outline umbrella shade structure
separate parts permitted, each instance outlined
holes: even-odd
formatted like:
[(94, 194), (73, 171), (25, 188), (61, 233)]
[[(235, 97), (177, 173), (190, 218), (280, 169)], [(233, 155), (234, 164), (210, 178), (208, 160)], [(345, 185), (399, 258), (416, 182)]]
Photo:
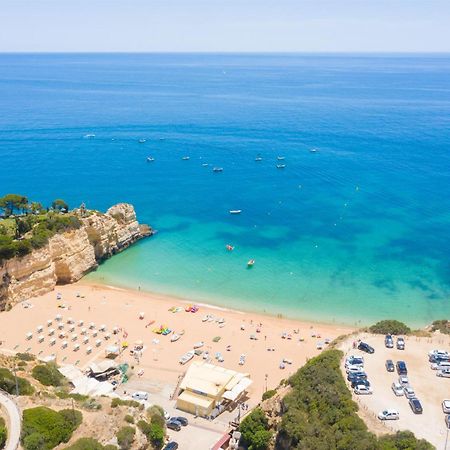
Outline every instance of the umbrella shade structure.
[(78, 325), (80, 327), (82, 327), (84, 325), (84, 321), (83, 320), (79, 320)]
[(62, 315), (58, 314), (55, 316), (55, 320), (57, 321), (61, 321), (62, 319)]
[(64, 324), (60, 323), (58, 326), (59, 331), (60, 330), (64, 329)]
[(78, 351), (80, 349), (80, 345), (79, 344), (75, 344), (73, 347), (73, 351)]
[(103, 341), (99, 339), (98, 340), (97, 339), (95, 343), (96, 347), (97, 347), (101, 346), (102, 342)]
[(111, 334), (110, 333), (106, 333), (104, 336), (104, 339), (107, 340), (111, 338)]
[(60, 332), (58, 335), (59, 338), (62, 339), (66, 337), (66, 333), (64, 332)]
[(87, 329), (86, 328), (82, 328), (81, 330), (81, 334), (85, 335), (87, 333)]
[(54, 328), (50, 328), (48, 334), (50, 336), (54, 335), (55, 331), (55, 330)]
[(63, 341), (61, 345), (62, 349), (63, 349), (67, 348), (68, 344), (68, 343), (67, 341)]
[(145, 316), (145, 312), (142, 312), (142, 310), (139, 314), (139, 319), (143, 319)]
[(41, 343), (44, 341), (44, 337), (45, 336), (41, 335), (39, 336), (38, 337), (38, 342)]
[(77, 340), (78, 336), (75, 332), (74, 334), (71, 335), (71, 340), (73, 341)]
[(83, 344), (87, 344), (89, 342), (89, 338), (87, 336), (83, 338)]
[(41, 325), (39, 325), (36, 330), (37, 330), (38, 333), (41, 333), (43, 330), (43, 326)]
[(90, 329), (94, 329), (95, 327), (95, 323), (94, 322), (90, 322), (89, 327)]
[(98, 335), (98, 331), (94, 329), (92, 332), (92, 336), (95, 337)]
[(71, 317), (70, 316), (67, 320), (68, 325), (69, 324), (73, 324), (75, 323), (73, 318)]
[(101, 324), (99, 328), (99, 331), (104, 331), (102, 332), (106, 331), (106, 326), (105, 324)]
[(86, 354), (88, 354), (92, 353), (92, 347), (88, 346), (86, 349)]
[(50, 320), (47, 320), (47, 325), (49, 328), (52, 324), (53, 323), (52, 320), (48, 319)]
[(31, 340), (33, 336), (33, 333), (32, 332), (28, 332), (26, 335), (26, 339), (29, 340)]
[(74, 325), (70, 325), (69, 328), (69, 332), (73, 332), (75, 328)]
[(51, 346), (55, 345), (56, 344), (56, 340), (55, 338), (51, 338), (49, 342)]

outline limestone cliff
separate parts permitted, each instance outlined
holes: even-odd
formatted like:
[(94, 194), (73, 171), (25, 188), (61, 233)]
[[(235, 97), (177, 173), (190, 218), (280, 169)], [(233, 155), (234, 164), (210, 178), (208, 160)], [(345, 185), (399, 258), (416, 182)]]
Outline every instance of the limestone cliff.
[(99, 262), (124, 249), (139, 239), (152, 234), (152, 230), (146, 225), (138, 224), (133, 206), (129, 204), (121, 203), (110, 208), (105, 214), (95, 211), (82, 212), (76, 211), (82, 224), (81, 228), (54, 235), (49, 241), (47, 245), (23, 257), (17, 257), (4, 261), (0, 266), (0, 311), (5, 309), (7, 305), (11, 305), (34, 296), (53, 290), (57, 284), (65, 284), (75, 282), (92, 269), (96, 268)]

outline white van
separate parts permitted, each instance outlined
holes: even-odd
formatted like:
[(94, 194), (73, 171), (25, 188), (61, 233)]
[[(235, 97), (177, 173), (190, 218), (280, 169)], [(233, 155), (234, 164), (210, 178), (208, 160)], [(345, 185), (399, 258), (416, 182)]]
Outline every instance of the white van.
[(143, 391), (136, 391), (138, 392), (134, 392), (131, 397), (135, 400), (142, 401), (147, 401), (148, 399), (148, 393)]
[(450, 361), (442, 361), (438, 363), (432, 363), (431, 365), (431, 369), (436, 370), (445, 370), (450, 369)]

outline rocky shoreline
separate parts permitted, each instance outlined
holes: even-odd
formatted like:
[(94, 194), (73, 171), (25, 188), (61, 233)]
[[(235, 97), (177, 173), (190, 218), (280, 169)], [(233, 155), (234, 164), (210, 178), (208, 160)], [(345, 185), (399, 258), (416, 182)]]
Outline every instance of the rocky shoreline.
[(147, 225), (138, 223), (133, 205), (121, 203), (110, 207), (106, 212), (74, 210), (83, 225), (78, 229), (59, 233), (49, 239), (48, 244), (23, 257), (17, 257), (4, 261), (0, 265), (0, 311), (10, 308), (16, 303), (53, 290), (56, 285), (72, 283), (77, 281), (90, 271), (96, 268), (100, 262), (125, 249), (137, 241), (153, 234), (153, 230)]

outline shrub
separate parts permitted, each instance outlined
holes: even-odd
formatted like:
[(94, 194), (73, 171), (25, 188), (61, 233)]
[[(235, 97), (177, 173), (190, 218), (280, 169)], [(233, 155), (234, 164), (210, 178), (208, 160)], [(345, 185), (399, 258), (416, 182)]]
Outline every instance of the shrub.
[(158, 424), (160, 423), (154, 423), (153, 420), (150, 424), (149, 442), (153, 445), (151, 446), (155, 449), (161, 449), (164, 443), (165, 434), (165, 430), (164, 425)]
[(385, 435), (380, 437), (379, 440), (381, 450), (389, 450), (393, 449), (398, 450), (410, 449), (419, 450), (430, 450), (435, 448), (425, 440), (417, 440), (412, 432), (408, 431), (399, 431), (392, 435)]
[(372, 325), (369, 329), (370, 332), (378, 334), (391, 334), (396, 335), (409, 334), (412, 330), (405, 324), (396, 320), (384, 320), (378, 322), (374, 325)]
[(132, 415), (127, 414), (124, 418), (125, 422), (129, 423), (130, 424), (134, 424), (134, 419)]
[(65, 378), (59, 371), (55, 363), (49, 363), (35, 366), (32, 371), (32, 376), (42, 384), (46, 386), (60, 386), (65, 382)]
[(65, 450), (104, 450), (104, 446), (101, 444), (96, 440), (92, 438), (80, 438), (72, 445), (66, 448)]
[[(0, 389), (2, 389), (10, 394), (16, 394), (16, 385), (15, 378), (12, 372), (5, 368), (0, 368)], [(17, 383), (19, 395), (29, 395), (33, 394), (34, 390), (32, 386), (29, 381), (21, 377), (17, 377)]]
[(130, 449), (134, 440), (135, 434), (136, 431), (134, 427), (129, 426), (125, 426), (120, 429), (116, 435), (120, 450), (126, 450)]
[(259, 407), (250, 413), (242, 422), (239, 429), (242, 433), (241, 438), (241, 442), (249, 450), (264, 450), (268, 448), (272, 435), (272, 434), (269, 430), (268, 421), (263, 411)]
[(275, 390), (269, 390), (265, 392), (264, 392), (262, 396), (262, 399), (263, 401), (271, 398), (275, 395), (277, 391)]
[(74, 430), (78, 427), (82, 420), (82, 416), (79, 411), (65, 410), (58, 412), (46, 407), (37, 407), (24, 410), (23, 414), (22, 435), (22, 443), (25, 450), (49, 450), (64, 442), (68, 442), (70, 439)]
[(0, 419), (0, 449), (3, 449), (6, 443), (7, 437), (7, 431), (5, 422), (3, 418), (1, 416)]
[(431, 329), (434, 333), (434, 331), (439, 331), (444, 334), (450, 334), (450, 320), (442, 319), (444, 320), (437, 320), (432, 323)]
[(142, 404), (136, 401), (132, 400), (123, 400), (119, 398), (113, 398), (111, 402), (111, 407), (114, 408), (120, 406), (124, 406), (133, 407), (141, 409), (140, 407), (143, 406)]
[(16, 358), (22, 361), (33, 361), (35, 360), (35, 356), (33, 354), (29, 353), (17, 353), (16, 356)]

